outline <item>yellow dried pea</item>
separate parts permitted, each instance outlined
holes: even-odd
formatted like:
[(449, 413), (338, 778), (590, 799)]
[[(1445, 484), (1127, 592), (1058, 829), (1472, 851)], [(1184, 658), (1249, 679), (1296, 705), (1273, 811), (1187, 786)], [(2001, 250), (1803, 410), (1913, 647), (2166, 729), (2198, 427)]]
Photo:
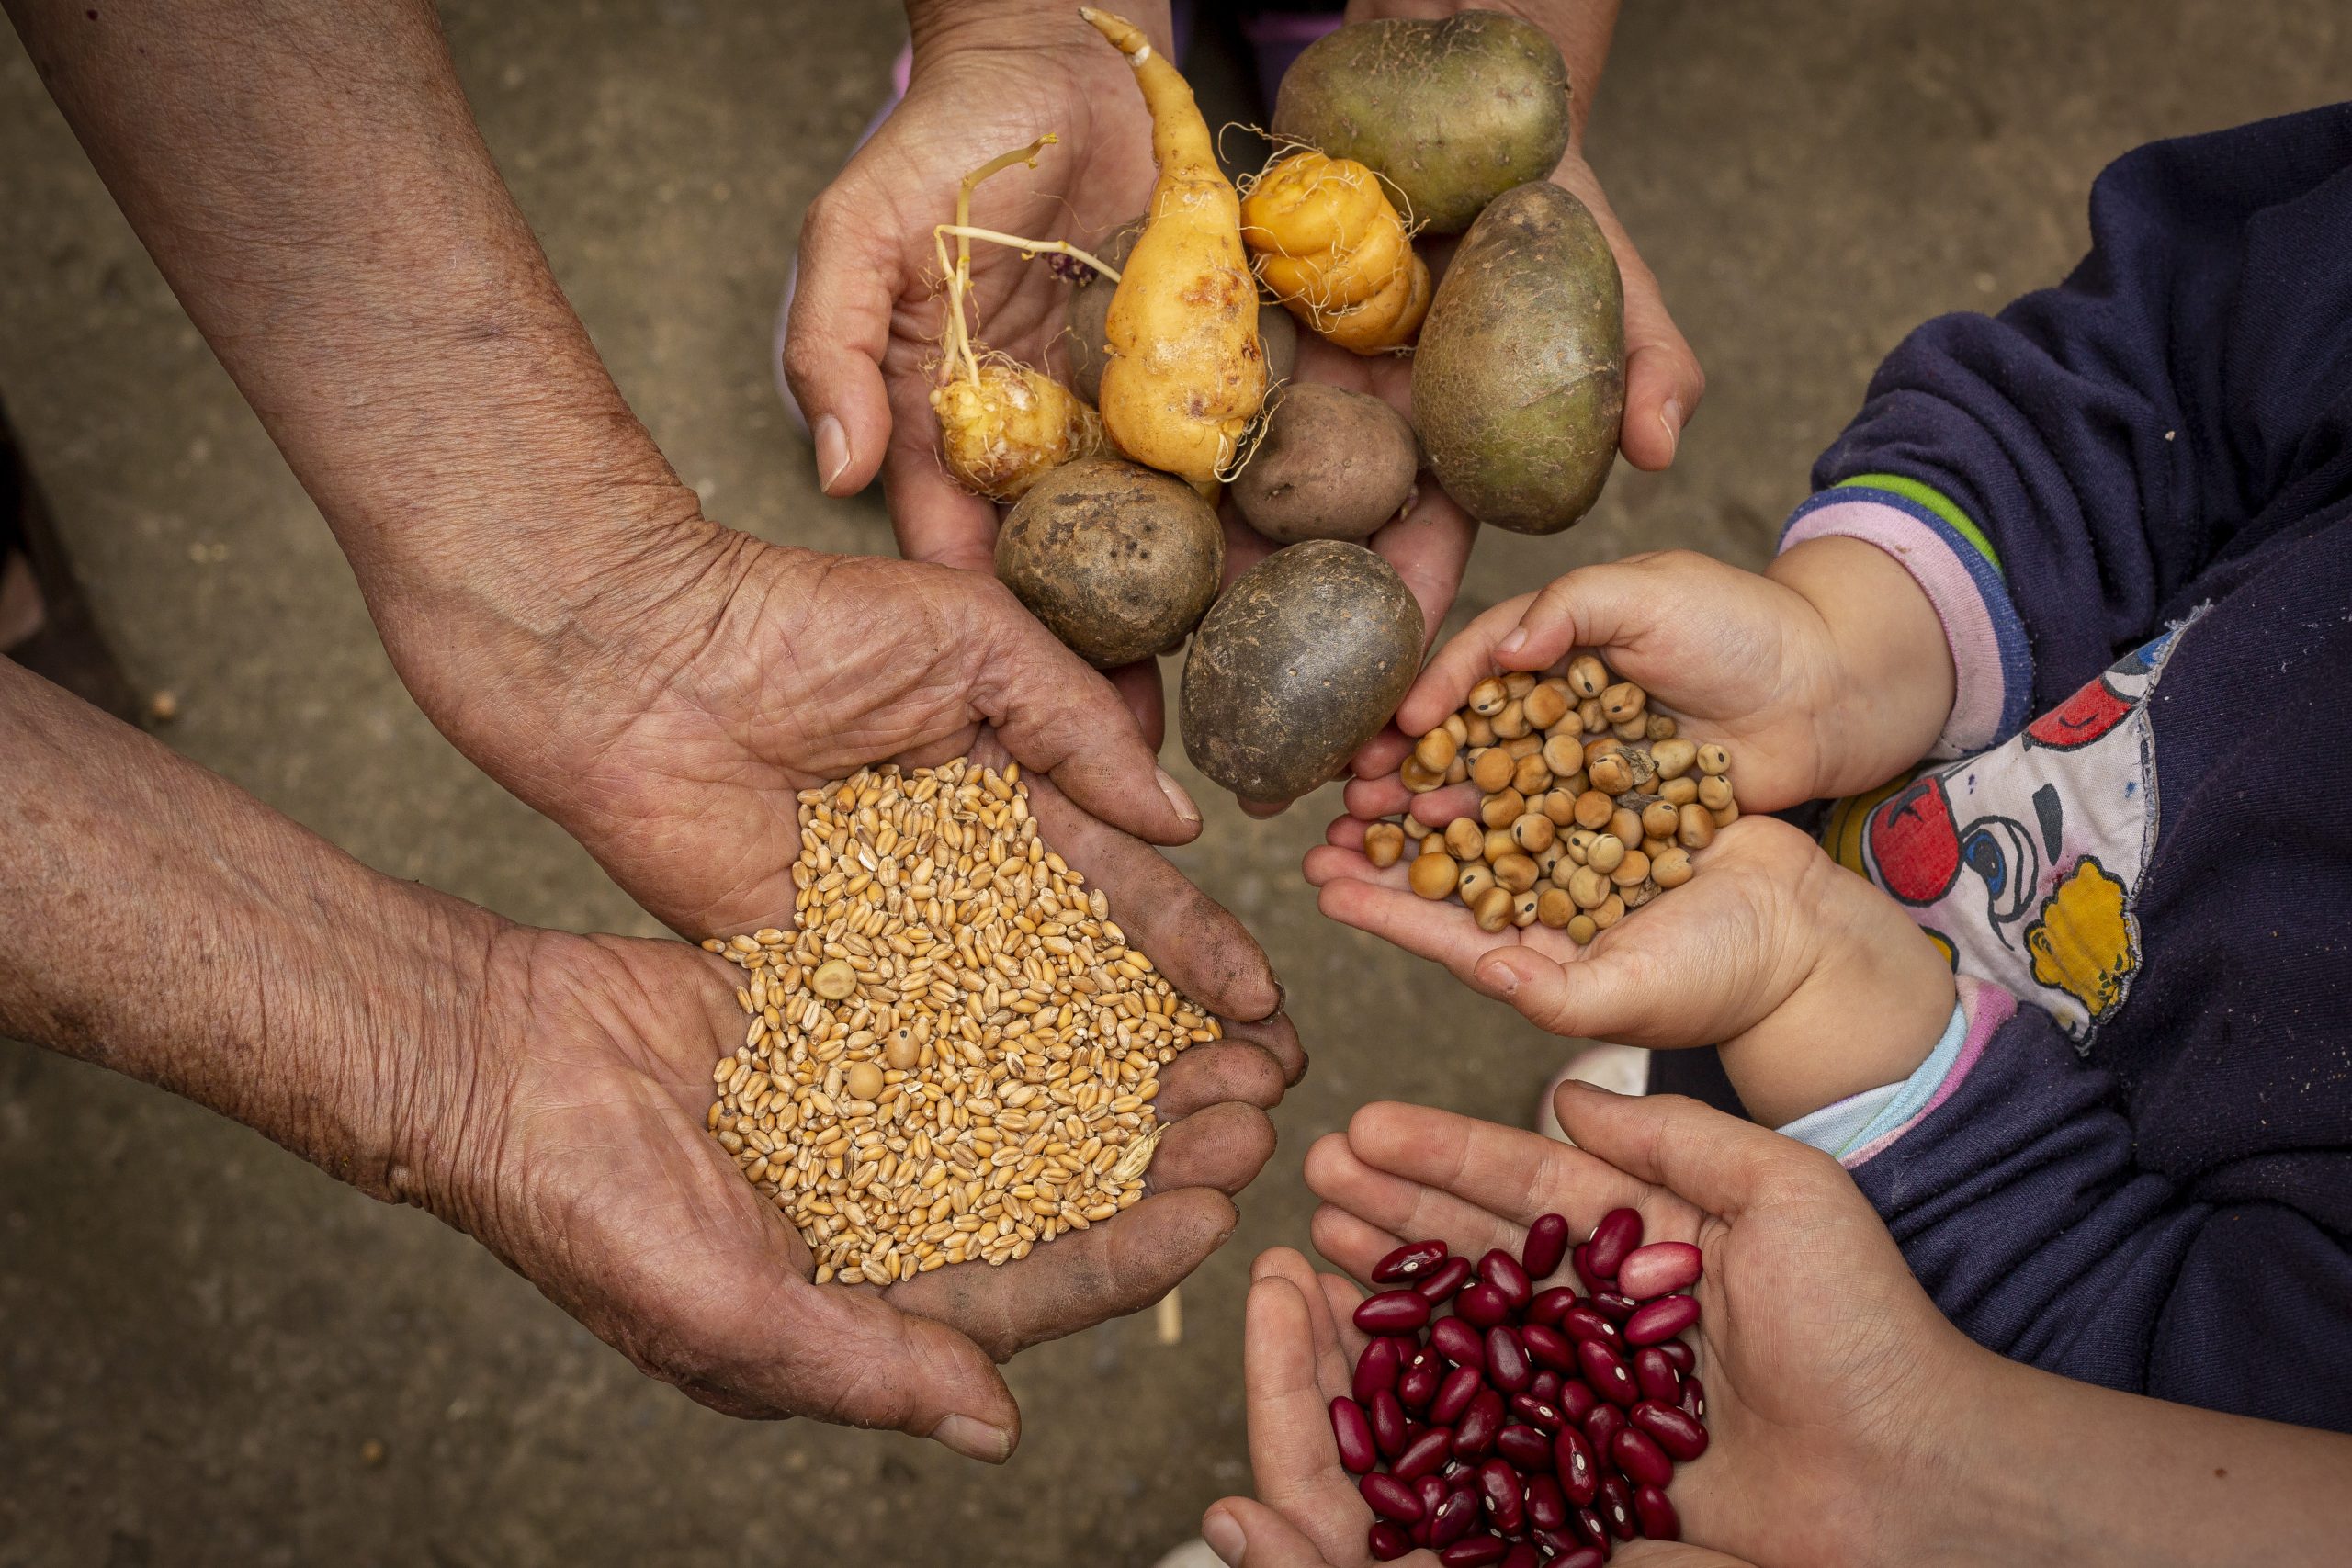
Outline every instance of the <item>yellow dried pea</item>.
[(1416, 859), (1408, 874), (1408, 881), (1413, 892), (1425, 899), (1439, 900), (1451, 897), (1455, 891), (1458, 864), (1452, 855), (1440, 851), (1435, 852), (1426, 852)]
[(1400, 825), (1377, 821), (1365, 829), (1364, 851), (1367, 858), (1375, 867), (1385, 868), (1394, 865), (1402, 857), (1405, 840), (1404, 829)]

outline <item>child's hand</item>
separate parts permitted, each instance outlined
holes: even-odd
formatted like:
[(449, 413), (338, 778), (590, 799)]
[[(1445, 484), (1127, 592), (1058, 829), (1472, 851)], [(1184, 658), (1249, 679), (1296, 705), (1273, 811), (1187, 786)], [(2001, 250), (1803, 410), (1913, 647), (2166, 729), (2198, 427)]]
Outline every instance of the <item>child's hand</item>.
[(1618, 677), (1638, 682), (1655, 702), (1737, 754), (1742, 807), (1760, 813), (1876, 786), (1928, 753), (1949, 717), (1955, 688), (1950, 651), (1934, 608), (1902, 565), (1876, 546), (1837, 536), (1799, 545), (1759, 576), (1687, 550), (1655, 553), (1568, 572), (1538, 592), (1504, 602), (1481, 615), (1438, 652), (1399, 708), (1396, 725), (1358, 756), (1347, 808), (1367, 819), (1404, 810), (1411, 798), (1393, 775), (1409, 743), (1455, 711), (1474, 683), (1498, 670), (1538, 671), (1561, 664), (1575, 649), (1593, 649)]
[(1720, 1042), (1724, 1067), (1752, 1113), (1776, 1126), (1859, 1091), (1902, 1080), (1926, 1055), (1948, 1022), (1955, 998), (1951, 974), (1935, 945), (1882, 890), (1835, 863), (1802, 831), (1770, 818), (1741, 818), (1694, 857), (1698, 874), (1578, 947), (1566, 933), (1539, 925), (1487, 934), (1457, 900), (1424, 900), (1408, 888), (1409, 860), (1378, 870), (1362, 852), (1364, 823), (1342, 816), (1304, 864), (1324, 913), (1443, 964), (1458, 978), (1555, 1033), (1665, 1048)]

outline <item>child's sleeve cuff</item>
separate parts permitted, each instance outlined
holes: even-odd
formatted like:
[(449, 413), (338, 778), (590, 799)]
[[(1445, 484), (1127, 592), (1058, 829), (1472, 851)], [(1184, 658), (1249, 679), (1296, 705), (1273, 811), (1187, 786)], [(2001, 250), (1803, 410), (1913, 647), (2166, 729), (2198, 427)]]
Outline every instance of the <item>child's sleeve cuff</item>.
[(1858, 538), (1883, 548), (1905, 567), (1929, 599), (1943, 628), (1957, 674), (1954, 705), (1933, 756), (1952, 757), (1978, 752), (2017, 732), (2028, 719), (2033, 664), (2024, 628), (2006, 589), (1996, 556), (1980, 530), (1942, 495), (1916, 481), (1889, 476), (1861, 476), (1817, 493), (1797, 508), (1784, 527), (1780, 548), (1784, 551), (1810, 539), (1836, 536)]
[(1992, 1033), (2016, 1012), (2016, 998), (2003, 988), (1962, 976), (1957, 980), (1958, 1000), (1945, 1030), (1921, 1065), (1905, 1080), (1862, 1092), (1816, 1111), (1779, 1129), (1783, 1134), (1832, 1155), (1849, 1170), (1856, 1168), (1896, 1141), (1955, 1092), (1980, 1057)]

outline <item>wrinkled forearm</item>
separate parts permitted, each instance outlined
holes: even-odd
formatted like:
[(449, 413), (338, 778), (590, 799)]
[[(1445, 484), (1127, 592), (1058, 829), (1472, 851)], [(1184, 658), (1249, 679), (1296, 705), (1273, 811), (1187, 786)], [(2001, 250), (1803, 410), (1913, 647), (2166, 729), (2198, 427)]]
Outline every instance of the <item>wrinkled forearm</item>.
[(486, 954), (500, 923), (483, 910), (375, 874), (226, 783), (0, 659), (0, 1031), (180, 1093), (248, 1125), (376, 1197), (442, 1206), (493, 1070), (476, 1054), (475, 1018)]
[(78, 0), (1, 0), (90, 157), (171, 284), (337, 534), (401, 673), (436, 720), (470, 676), (548, 662), (589, 601), (645, 592), (708, 526), (614, 387), (493, 165), (458, 85), (432, 7), (423, 0), (168, 0), (90, 13)]

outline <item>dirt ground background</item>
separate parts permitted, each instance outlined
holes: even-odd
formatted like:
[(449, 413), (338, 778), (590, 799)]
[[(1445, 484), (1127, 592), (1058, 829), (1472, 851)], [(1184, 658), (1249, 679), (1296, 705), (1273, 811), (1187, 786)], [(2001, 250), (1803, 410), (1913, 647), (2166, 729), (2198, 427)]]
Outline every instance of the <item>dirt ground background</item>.
[[(1028, 1436), (1008, 1469), (980, 1470), (921, 1442), (803, 1425), (738, 1425), (644, 1380), (471, 1244), (419, 1213), (375, 1206), (240, 1129), (140, 1086), (0, 1041), (0, 1564), (398, 1563), (470, 1568), (761, 1562), (1146, 1565), (1189, 1533), (1208, 1500), (1246, 1485), (1237, 1311), (1251, 1255), (1306, 1235), (1299, 1153), (1368, 1098), (1418, 1098), (1516, 1122), (1568, 1047), (1318, 915), (1295, 868), (1333, 807), (1328, 795), (1268, 824), (1216, 805), (1183, 867), (1254, 927), (1284, 976), (1315, 1070), (1277, 1113), (1283, 1146), (1243, 1203), (1242, 1232), (1185, 1287), (1182, 1342), (1158, 1344), (1149, 1314), (1034, 1350), (1010, 1368)], [(1485, 538), (1465, 584), (1464, 614), (1578, 564), (1673, 543), (1758, 562), (1880, 355), (1930, 313), (1988, 307), (2059, 276), (2084, 243), (2086, 184), (2106, 160), (2149, 138), (2218, 127), (2352, 94), (2352, 17), (2336, 0), (2076, 0), (2062, 6), (1930, 0), (1652, 0), (1628, 8), (1590, 134), (1592, 157), (1708, 367), (1712, 390), (1670, 475), (1619, 474), (1593, 519), (1565, 539)], [(650, 933), (654, 928), (560, 832), (506, 796), (440, 740), (398, 687), (330, 537), (117, 214), (12, 39), (0, 43), (0, 386), (133, 681), (180, 701), (169, 741), (375, 865), (539, 923)], [(715, 515), (776, 540), (852, 552), (891, 547), (878, 497), (826, 501), (770, 387), (769, 327), (801, 212), (877, 104), (902, 27), (893, 6), (723, 0), (458, 0), (443, 7), (467, 86), (504, 171), (626, 393)]]

